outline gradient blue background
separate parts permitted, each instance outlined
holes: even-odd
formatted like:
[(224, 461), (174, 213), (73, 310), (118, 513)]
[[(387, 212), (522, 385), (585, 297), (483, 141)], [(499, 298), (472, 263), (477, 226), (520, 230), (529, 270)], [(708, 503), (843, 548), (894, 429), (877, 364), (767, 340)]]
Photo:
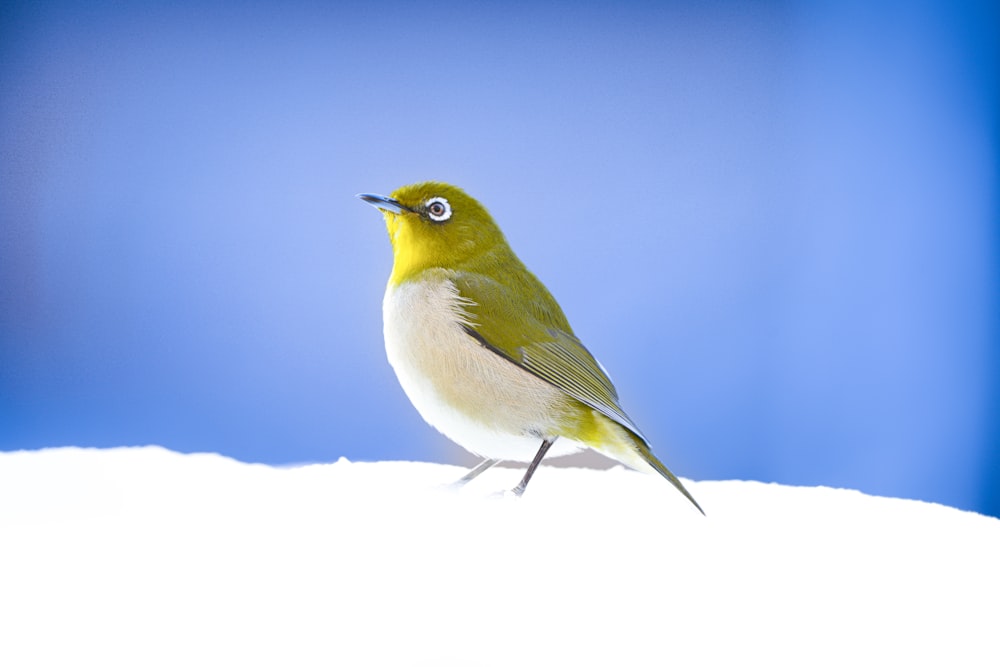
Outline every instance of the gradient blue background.
[(0, 449), (158, 444), (180, 451), (214, 451), (243, 460), (275, 463), (353, 459), (469, 460), (421, 421), (399, 388), (381, 349), (381, 296), (392, 258), (380, 215), (352, 196), (428, 179), (452, 181), (485, 202), (520, 255), (560, 300), (578, 333), (612, 373), (627, 408), (674, 471), (697, 480), (739, 478), (852, 487), (871, 493), (925, 499), (998, 515), (1000, 274), (998, 234), (998, 11), (995, 3), (342, 3), (32, 3), (3, 5), (0, 36)]

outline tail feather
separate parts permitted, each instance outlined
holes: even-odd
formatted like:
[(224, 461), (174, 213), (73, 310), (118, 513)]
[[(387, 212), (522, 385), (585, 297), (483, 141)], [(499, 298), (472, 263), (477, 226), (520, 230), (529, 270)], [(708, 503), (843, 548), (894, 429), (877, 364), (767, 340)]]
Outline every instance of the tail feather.
[(645, 440), (638, 434), (619, 424), (605, 418), (602, 422), (605, 437), (601, 437), (602, 445), (593, 447), (600, 452), (636, 470), (647, 472), (650, 467), (667, 480), (697, 508), (705, 516), (705, 512), (679, 479), (653, 454)]
[(706, 514), (699, 504), (684, 486), (680, 480), (653, 454), (645, 442), (641, 442), (636, 444), (635, 448), (644, 461), (672, 484), (679, 491), (704, 515)]

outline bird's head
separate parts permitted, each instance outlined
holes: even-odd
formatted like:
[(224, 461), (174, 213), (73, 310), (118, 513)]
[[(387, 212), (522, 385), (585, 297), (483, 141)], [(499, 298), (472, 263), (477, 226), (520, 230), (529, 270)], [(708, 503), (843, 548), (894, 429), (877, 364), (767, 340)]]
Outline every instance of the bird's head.
[(358, 194), (359, 198), (381, 210), (385, 219), (394, 254), (394, 266), (390, 281), (397, 284), (423, 270), (433, 268), (457, 269), (494, 250), (500, 245), (506, 248), (506, 239), (484, 207), (458, 187), (438, 182), (425, 182), (399, 188), (389, 196), (373, 194)]

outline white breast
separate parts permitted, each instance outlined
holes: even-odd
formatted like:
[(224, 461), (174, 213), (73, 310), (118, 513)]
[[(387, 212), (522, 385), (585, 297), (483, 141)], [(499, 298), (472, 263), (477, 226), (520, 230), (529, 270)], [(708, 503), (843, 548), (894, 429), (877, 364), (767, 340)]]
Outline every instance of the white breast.
[[(566, 404), (565, 395), (559, 390), (484, 347), (463, 329), (462, 298), (444, 270), (427, 272), (427, 278), (387, 288), (383, 302), (384, 334), (388, 359), (409, 399), (426, 421), (465, 449), (484, 457), (505, 460), (530, 461), (544, 438), (559, 435), (558, 423)], [(563, 438), (556, 442), (548, 456), (567, 454), (577, 450), (575, 444)]]

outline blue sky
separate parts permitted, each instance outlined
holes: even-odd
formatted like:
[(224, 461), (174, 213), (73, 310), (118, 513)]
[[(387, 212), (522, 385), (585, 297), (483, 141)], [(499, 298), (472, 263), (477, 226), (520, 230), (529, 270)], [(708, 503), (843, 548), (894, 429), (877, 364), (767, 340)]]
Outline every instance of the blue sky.
[(998, 376), (997, 9), (988, 3), (532, 3), (480, 7), (443, 3), (152, 3), (39, 3), (4, 6), (0, 27), (0, 449), (158, 444), (180, 451), (216, 451), (245, 461), (286, 462), (395, 458), (467, 462), (462, 452), (424, 424), (400, 391), (381, 347), (381, 298), (392, 257), (380, 217), (352, 196), (430, 179), (453, 181), (488, 206), (518, 253), (559, 299), (578, 334), (611, 372), (625, 407), (677, 474), (698, 479), (738, 478), (850, 487), (998, 513)]

